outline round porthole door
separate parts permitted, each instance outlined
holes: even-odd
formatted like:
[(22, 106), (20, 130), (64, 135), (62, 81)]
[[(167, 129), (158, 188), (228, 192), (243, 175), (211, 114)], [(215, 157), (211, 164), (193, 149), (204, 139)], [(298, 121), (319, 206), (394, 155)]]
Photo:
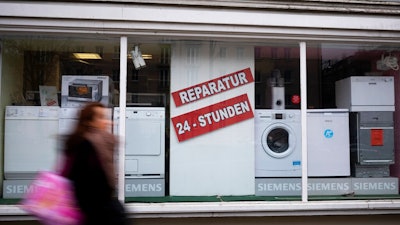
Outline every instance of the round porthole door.
[(295, 148), (296, 138), (294, 133), (290, 127), (285, 124), (281, 123), (277, 123), (271, 125), (265, 129), (263, 133), (261, 142), (264, 150), (267, 154), (275, 158), (283, 158), (291, 154)]

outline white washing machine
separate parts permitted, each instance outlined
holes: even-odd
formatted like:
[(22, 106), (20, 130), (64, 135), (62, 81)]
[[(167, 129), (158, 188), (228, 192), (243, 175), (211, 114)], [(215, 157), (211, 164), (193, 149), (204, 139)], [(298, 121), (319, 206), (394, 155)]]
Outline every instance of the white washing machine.
[(4, 155), (4, 175), (6, 179), (33, 179), (39, 171), (46, 170), (53, 170), (56, 158), (57, 148), (58, 121), (59, 111), (59, 107), (55, 106), (7, 106), (5, 114)]
[(350, 147), (349, 124), (349, 113), (347, 109), (308, 109), (307, 113), (308, 161), (308, 175), (314, 177), (348, 176), (350, 175)]
[(255, 111), (255, 177), (301, 177), (301, 115), (300, 110), (271, 110), (259, 109)]
[[(165, 108), (161, 107), (126, 107), (126, 133), (125, 138), (126, 142), (125, 157), (125, 176), (128, 177), (142, 177), (140, 178), (151, 177), (159, 178), (165, 176)], [(119, 109), (117, 106), (114, 110), (114, 133), (118, 133), (118, 127)]]

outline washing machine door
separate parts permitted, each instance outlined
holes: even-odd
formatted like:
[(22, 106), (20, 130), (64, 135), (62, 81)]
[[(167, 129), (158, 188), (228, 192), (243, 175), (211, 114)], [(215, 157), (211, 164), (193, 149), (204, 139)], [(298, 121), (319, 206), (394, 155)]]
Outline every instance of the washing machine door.
[(263, 133), (262, 138), (262, 145), (265, 152), (272, 157), (277, 158), (283, 158), (288, 156), (294, 151), (296, 142), (296, 138), (295, 134), (291, 128), (285, 124), (281, 123), (275, 123), (266, 128)]

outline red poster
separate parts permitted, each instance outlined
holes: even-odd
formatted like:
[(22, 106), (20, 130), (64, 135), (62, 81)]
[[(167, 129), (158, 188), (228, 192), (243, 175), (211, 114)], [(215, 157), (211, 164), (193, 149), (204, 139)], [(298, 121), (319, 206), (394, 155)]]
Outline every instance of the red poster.
[(371, 146), (383, 146), (384, 142), (383, 134), (383, 130), (381, 129), (371, 129), (371, 134), (370, 132), (371, 136), (370, 138), (371, 144)]
[(254, 116), (247, 94), (244, 94), (239, 96), (193, 111), (171, 118), (177, 137), (180, 142), (215, 130), (255, 117)]
[(173, 92), (172, 94), (176, 107), (177, 107), (194, 102), (200, 99), (206, 98), (229, 90), (245, 85), (254, 81), (250, 68), (247, 68), (242, 70), (216, 78), (216, 79), (211, 80), (180, 90)]

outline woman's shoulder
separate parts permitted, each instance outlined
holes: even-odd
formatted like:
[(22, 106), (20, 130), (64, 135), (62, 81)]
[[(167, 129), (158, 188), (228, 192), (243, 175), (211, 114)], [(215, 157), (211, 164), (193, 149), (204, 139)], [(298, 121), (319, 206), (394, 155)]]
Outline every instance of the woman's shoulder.
[(69, 137), (66, 143), (66, 152), (68, 153), (72, 153), (81, 152), (87, 150), (87, 151), (93, 148), (93, 144), (86, 138), (84, 136), (80, 136), (76, 135), (76, 136), (73, 135)]

